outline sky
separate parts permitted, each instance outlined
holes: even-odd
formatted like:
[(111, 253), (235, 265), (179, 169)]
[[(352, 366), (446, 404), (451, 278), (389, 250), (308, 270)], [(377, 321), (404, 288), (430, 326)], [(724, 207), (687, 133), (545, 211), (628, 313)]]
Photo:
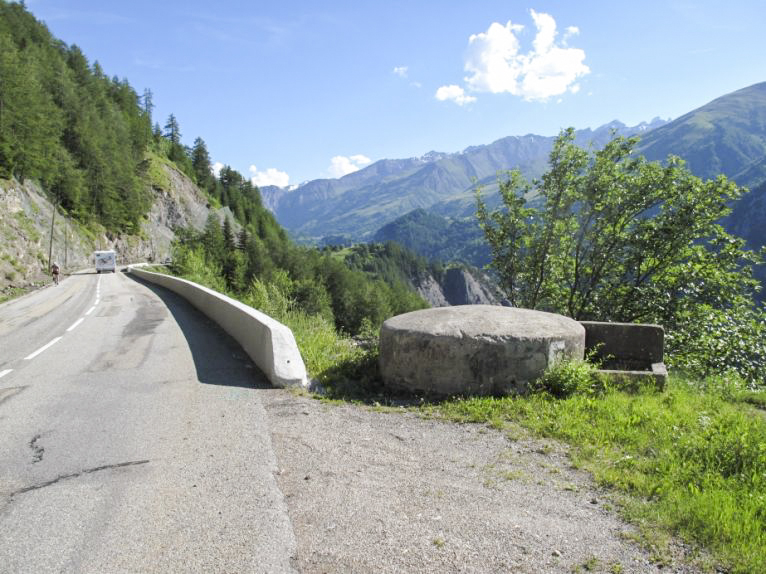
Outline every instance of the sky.
[(632, 126), (655, 118), (674, 119), (720, 96), (765, 80), (766, 8), (762, 0), (645, 0), (630, 2), (614, 0), (462, 0), (289, 0), (269, 1), (138, 0), (111, 2), (100, 0), (26, 0), (26, 7), (60, 40), (80, 47), (91, 64), (97, 60), (106, 74), (127, 80), (140, 96), (147, 88), (153, 93), (153, 122), (163, 127), (171, 113), (179, 120), (183, 143), (190, 146), (198, 136), (204, 140), (214, 164), (231, 166), (258, 185), (295, 185), (313, 179), (339, 177), (381, 159), (419, 157), (431, 151), (456, 152), (512, 135), (556, 135), (563, 127), (594, 128), (616, 119)]

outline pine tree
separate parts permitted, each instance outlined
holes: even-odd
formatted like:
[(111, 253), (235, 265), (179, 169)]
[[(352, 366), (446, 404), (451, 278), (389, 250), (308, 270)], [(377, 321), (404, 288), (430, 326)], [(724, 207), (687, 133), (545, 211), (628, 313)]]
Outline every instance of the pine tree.
[(165, 130), (164, 134), (165, 138), (169, 140), (172, 144), (180, 146), (181, 142), (181, 136), (180, 127), (177, 120), (175, 116), (171, 113), (168, 118), (168, 119), (164, 128)]
[(209, 154), (204, 141), (199, 137), (195, 139), (191, 154), (191, 159), (198, 186), (203, 189), (210, 190), (213, 180), (212, 167)]
[(232, 224), (230, 218), (226, 217), (223, 224), (223, 242), (224, 248), (227, 253), (235, 250), (235, 246), (234, 235), (232, 228)]

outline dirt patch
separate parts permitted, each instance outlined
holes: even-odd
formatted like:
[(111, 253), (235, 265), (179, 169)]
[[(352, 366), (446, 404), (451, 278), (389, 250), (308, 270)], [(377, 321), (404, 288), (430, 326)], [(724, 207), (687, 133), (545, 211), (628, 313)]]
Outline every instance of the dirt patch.
[(571, 467), (565, 448), (556, 443), (529, 438), (519, 429), (511, 433), (476, 425), (464, 425), (424, 419), (411, 412), (381, 412), (361, 406), (328, 404), (282, 391), (270, 390), (263, 394), (279, 468), (277, 479), (285, 496), (298, 545), (294, 566), (300, 572), (555, 572), (591, 571), (636, 573), (657, 572), (697, 572), (690, 567), (654, 564), (647, 552), (628, 540), (635, 538), (634, 529), (618, 518), (606, 494), (594, 485), (587, 474)]

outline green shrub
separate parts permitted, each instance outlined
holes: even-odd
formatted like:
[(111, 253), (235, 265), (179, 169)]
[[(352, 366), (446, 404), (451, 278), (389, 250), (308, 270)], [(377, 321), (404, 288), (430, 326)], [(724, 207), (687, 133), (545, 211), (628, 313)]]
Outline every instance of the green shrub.
[(534, 392), (545, 392), (556, 398), (565, 398), (577, 394), (583, 394), (590, 395), (595, 393), (600, 385), (595, 366), (584, 360), (572, 359), (558, 363), (547, 369), (543, 376), (530, 386), (530, 390)]

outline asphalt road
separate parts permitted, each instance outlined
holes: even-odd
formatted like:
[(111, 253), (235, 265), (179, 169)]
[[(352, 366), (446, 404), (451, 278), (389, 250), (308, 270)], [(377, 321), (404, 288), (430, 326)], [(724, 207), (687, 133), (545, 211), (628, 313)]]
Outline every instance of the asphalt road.
[(284, 499), (275, 479), (276, 462), (263, 408), (254, 389), (268, 390), (265, 380), (231, 339), (173, 295), (120, 274), (79, 274), (0, 308), (0, 573), (79, 572), (290, 572), (296, 544)]
[(570, 573), (576, 571), (642, 573), (699, 572), (693, 565), (673, 565), (676, 558), (696, 555), (694, 550), (672, 541), (653, 555), (635, 543), (636, 531), (617, 517), (611, 496), (594, 485), (587, 474), (572, 467), (564, 446), (531, 437), (519, 428), (494, 429), (425, 419), (413, 412), (326, 403), (269, 386), (235, 342), (173, 294), (120, 274), (83, 273), (0, 307), (0, 573), (335, 573), (433, 573)]

